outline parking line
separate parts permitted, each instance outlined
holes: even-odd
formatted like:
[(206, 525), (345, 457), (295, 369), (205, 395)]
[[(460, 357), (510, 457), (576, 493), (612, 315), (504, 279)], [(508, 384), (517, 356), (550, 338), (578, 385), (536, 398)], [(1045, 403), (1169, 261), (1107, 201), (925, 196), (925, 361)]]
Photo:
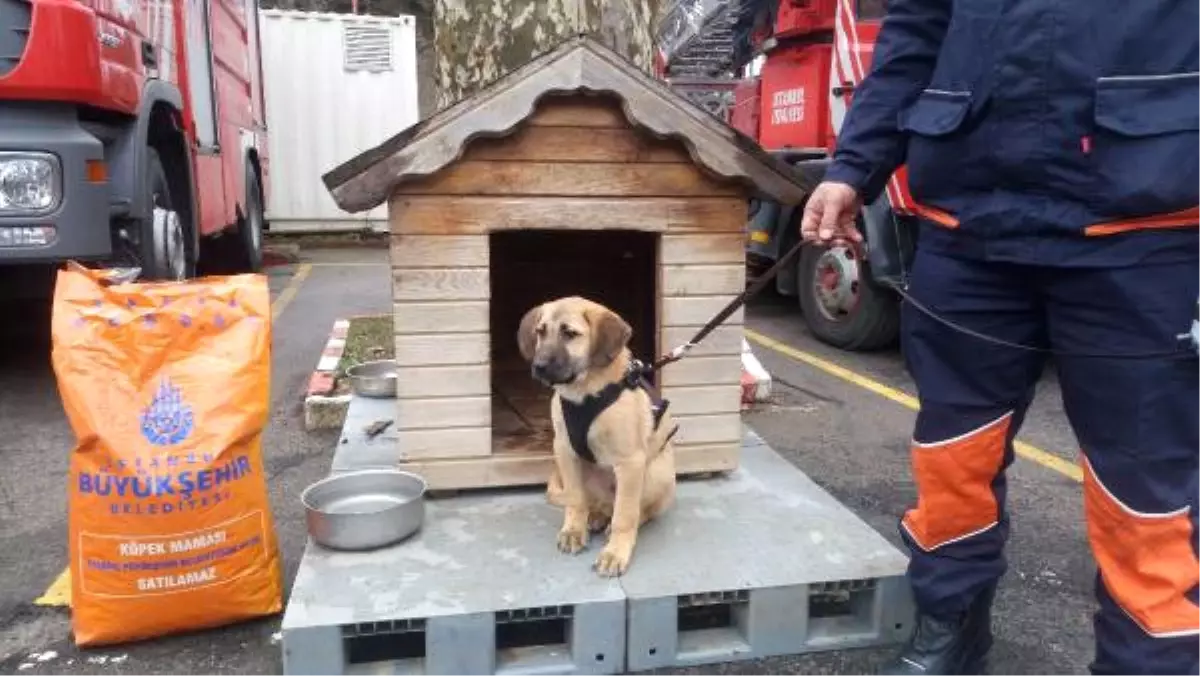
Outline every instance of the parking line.
[[(42, 595), (32, 602), (37, 606), (57, 607), (70, 606), (71, 600), (71, 579), (69, 565), (59, 574)], [(272, 304), (272, 322), (277, 321), (282, 313), (295, 297), (303, 283), (311, 273), (312, 264), (305, 263), (299, 265), (294, 275)]]
[(34, 605), (42, 606), (57, 607), (70, 606), (71, 596), (71, 580), (69, 566), (60, 573), (46, 590), (43, 595), (33, 601)]
[(295, 273), (289, 282), (272, 304), (272, 322), (275, 322), (297, 294), (299, 289), (311, 272), (313, 265), (308, 263), (304, 263), (299, 265)]
[[(919, 402), (917, 398), (822, 358), (795, 348), (782, 342), (746, 328), (744, 332), (747, 339), (757, 344), (797, 361), (802, 362), (859, 387), (865, 389), (914, 411), (919, 410)], [(1082, 471), (1078, 465), (1025, 442), (1014, 441), (1014, 450), (1017, 455), (1078, 482), (1083, 481)]]

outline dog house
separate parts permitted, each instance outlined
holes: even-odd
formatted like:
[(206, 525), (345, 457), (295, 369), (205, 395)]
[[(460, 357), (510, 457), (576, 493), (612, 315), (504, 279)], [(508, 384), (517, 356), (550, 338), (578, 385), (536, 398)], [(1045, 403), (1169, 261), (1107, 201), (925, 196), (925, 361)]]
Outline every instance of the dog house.
[[(786, 203), (799, 203), (810, 188), (787, 165), (592, 39), (578, 36), (476, 93), (326, 174), (325, 183), (340, 207), (355, 213), (388, 201), (399, 399), (395, 424), (403, 464), (442, 489), (545, 483), (552, 467), (549, 391), (535, 382), (517, 350), (516, 333), (521, 316), (536, 304), (563, 295), (581, 295), (607, 305), (631, 323), (634, 355), (646, 362), (686, 340), (745, 288), (744, 244), (748, 197), (761, 195)], [(681, 427), (675, 439), (679, 474), (727, 471), (737, 466), (741, 442), (740, 399), (742, 315), (739, 310), (686, 358), (659, 371), (654, 383)]]

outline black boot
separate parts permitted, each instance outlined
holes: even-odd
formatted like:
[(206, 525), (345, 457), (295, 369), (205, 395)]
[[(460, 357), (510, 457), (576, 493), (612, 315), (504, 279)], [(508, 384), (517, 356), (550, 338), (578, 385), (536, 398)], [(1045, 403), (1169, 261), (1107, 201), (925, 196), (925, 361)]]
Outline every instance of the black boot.
[(883, 666), (878, 673), (888, 675), (922, 674), (929, 675), (973, 674), (983, 673), (987, 653), (992, 645), (991, 609), (996, 587), (988, 586), (959, 618), (941, 619), (919, 612), (913, 635), (901, 653)]

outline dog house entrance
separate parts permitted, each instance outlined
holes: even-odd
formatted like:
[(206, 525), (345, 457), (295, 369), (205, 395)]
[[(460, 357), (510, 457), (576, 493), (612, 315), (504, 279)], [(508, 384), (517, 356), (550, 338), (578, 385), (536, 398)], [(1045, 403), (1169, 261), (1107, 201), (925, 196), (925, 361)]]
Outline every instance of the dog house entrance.
[(562, 296), (579, 295), (601, 303), (621, 315), (634, 330), (629, 345), (635, 356), (646, 361), (658, 354), (657, 233), (617, 230), (587, 231), (521, 230), (490, 234), (490, 314), (493, 453), (551, 452), (552, 436), (549, 409), (550, 390), (532, 379), (529, 366), (519, 354), (516, 336), (521, 318), (531, 307)]

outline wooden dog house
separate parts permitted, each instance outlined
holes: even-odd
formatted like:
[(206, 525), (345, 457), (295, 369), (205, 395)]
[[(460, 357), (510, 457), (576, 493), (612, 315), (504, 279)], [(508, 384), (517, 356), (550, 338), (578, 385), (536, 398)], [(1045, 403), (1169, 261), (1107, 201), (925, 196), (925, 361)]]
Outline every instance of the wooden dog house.
[[(399, 405), (395, 422), (403, 463), (440, 489), (545, 483), (552, 464), (547, 390), (534, 383), (516, 348), (516, 328), (525, 310), (554, 297), (577, 294), (608, 304), (634, 326), (631, 349), (646, 361), (685, 341), (745, 287), (744, 244), (748, 197), (759, 194), (785, 203), (799, 203), (810, 188), (790, 167), (590, 38), (573, 38), (477, 93), (329, 172), (323, 179), (338, 204), (352, 213), (389, 201)], [(741, 440), (740, 401), (742, 314), (740, 310), (683, 360), (660, 371), (656, 383), (681, 427), (676, 439), (679, 474), (730, 470), (737, 465)]]

